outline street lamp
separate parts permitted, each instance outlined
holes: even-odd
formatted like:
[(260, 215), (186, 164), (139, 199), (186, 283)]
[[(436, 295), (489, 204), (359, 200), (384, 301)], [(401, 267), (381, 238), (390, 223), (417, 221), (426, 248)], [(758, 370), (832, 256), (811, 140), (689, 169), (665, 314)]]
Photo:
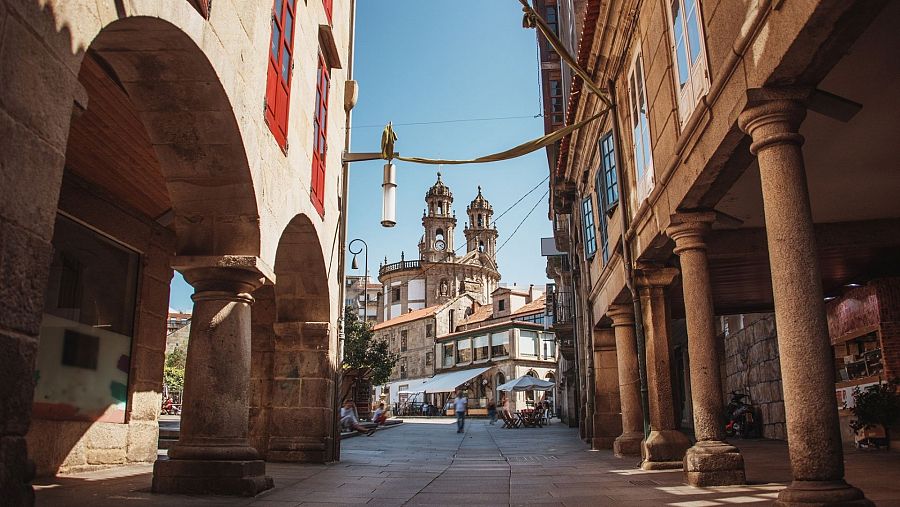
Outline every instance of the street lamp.
[[(364, 280), (364, 322), (367, 323), (368, 291), (367, 293), (368, 273), (368, 258), (367, 260), (368, 248), (367, 244), (363, 239), (355, 238), (348, 245), (348, 249), (351, 254), (353, 254), (351, 268), (355, 270), (358, 269), (357, 255), (364, 251), (364, 261), (365, 265)], [(355, 242), (359, 242), (363, 245), (359, 246), (354, 252), (353, 247)]]

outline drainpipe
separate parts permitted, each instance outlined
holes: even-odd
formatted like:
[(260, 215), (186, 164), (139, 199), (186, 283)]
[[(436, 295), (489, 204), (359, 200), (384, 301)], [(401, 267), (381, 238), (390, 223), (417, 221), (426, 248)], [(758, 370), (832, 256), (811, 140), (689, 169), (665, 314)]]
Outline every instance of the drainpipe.
[[(348, 161), (342, 161), (342, 169), (341, 208), (338, 226), (340, 230), (339, 270), (340, 276), (339, 301), (340, 306), (339, 317), (339, 337), (342, 333), (344, 310), (346, 255), (346, 239), (347, 233), (349, 186), (349, 165)], [(343, 354), (343, 342), (338, 343), (337, 359), (333, 376), (334, 387), (333, 404), (335, 411), (333, 422), (332, 456), (334, 461), (340, 461), (340, 434), (338, 410), (340, 403), (340, 396), (342, 376), (341, 366)], [(356, 0), (350, 0), (349, 33), (347, 72), (347, 81), (353, 80), (353, 69), (355, 42)], [(349, 154), (351, 141), (352, 108), (346, 110), (344, 152)], [(365, 295), (367, 307), (367, 293)]]
[[(622, 211), (622, 218), (621, 237), (626, 284), (631, 294), (635, 317), (635, 329), (640, 388), (640, 393), (644, 433), (644, 440), (648, 437), (650, 432), (649, 405), (645, 337), (642, 315), (642, 307), (634, 276), (630, 246), (626, 234), (630, 224), (629, 209), (629, 190), (627, 185), (620, 185), (620, 207)], [(614, 142), (617, 147), (622, 145), (618, 140), (619, 120), (614, 80), (610, 80), (608, 88), (610, 96), (612, 117), (616, 123), (616, 127), (613, 131), (616, 138)], [(621, 150), (615, 150), (617, 167), (623, 168)]]
[(573, 269), (575, 256), (572, 252), (575, 251), (575, 246), (572, 241), (573, 221), (572, 213), (570, 213), (568, 218), (569, 246), (569, 253), (568, 251), (571, 286), (571, 296), (570, 305), (572, 305), (572, 313), (573, 347), (575, 355), (576, 375), (574, 376), (576, 381), (575, 390), (576, 395), (575, 404), (575, 419), (580, 426), (583, 416), (581, 403), (582, 373), (585, 368), (581, 362), (581, 355), (579, 349), (580, 345), (578, 337), (578, 324), (580, 320), (578, 317), (578, 305), (575, 304), (575, 294), (577, 282)]

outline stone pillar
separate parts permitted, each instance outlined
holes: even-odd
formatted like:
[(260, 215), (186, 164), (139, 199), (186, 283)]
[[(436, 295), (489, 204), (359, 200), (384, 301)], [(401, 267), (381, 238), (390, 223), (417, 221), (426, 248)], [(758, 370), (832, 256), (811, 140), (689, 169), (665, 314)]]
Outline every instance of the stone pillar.
[(675, 252), (680, 258), (688, 340), (691, 396), (696, 444), (686, 451), (684, 465), (687, 482), (694, 486), (719, 486), (741, 484), (745, 483), (743, 459), (738, 449), (724, 442), (723, 413), (723, 395), (717, 351), (712, 294), (704, 239), (715, 219), (715, 212), (683, 213), (672, 216), (672, 225), (665, 231), (675, 242)]
[(669, 314), (665, 292), (679, 272), (676, 268), (653, 267), (643, 266), (637, 276), (637, 283), (642, 304), (644, 328), (645, 332), (649, 404), (650, 434), (642, 445), (643, 457), (642, 468), (646, 470), (673, 469), (682, 468), (685, 451), (690, 447), (690, 442), (686, 436), (679, 431), (674, 412), (669, 341)]
[(271, 392), (271, 418), (270, 422), (267, 460), (283, 462), (308, 462), (321, 463), (332, 461), (335, 418), (333, 405), (335, 388), (333, 378), (335, 366), (331, 361), (329, 351), (329, 322), (277, 322), (275, 326), (274, 382)]
[(749, 105), (739, 117), (739, 127), (752, 136), (751, 152), (757, 156), (760, 170), (782, 376), (789, 449), (793, 479), (793, 483), (779, 494), (777, 505), (872, 505), (861, 491), (845, 483), (838, 414), (834, 396), (834, 368), (828, 330), (802, 150), (803, 137), (797, 132), (806, 112), (794, 90), (769, 90), (757, 89), (748, 91)]
[(265, 463), (248, 441), (248, 419), (251, 349), (250, 341), (252, 292), (263, 284), (265, 279), (275, 280), (270, 270), (257, 257), (241, 256), (218, 257), (177, 257), (172, 264), (195, 289), (193, 310), (187, 359), (183, 407), (179, 440), (169, 452), (169, 459), (160, 460), (155, 463), (152, 490), (158, 493), (217, 494), (252, 496), (273, 486), (272, 478), (265, 476)]
[(593, 358), (594, 369), (593, 408), (594, 406), (592, 421), (593, 428), (591, 440), (592, 449), (612, 449), (615, 440), (621, 433), (621, 418), (618, 383), (617, 362), (615, 344), (615, 336), (612, 329), (598, 329), (594, 331)]
[(613, 446), (616, 457), (637, 456), (641, 454), (641, 443), (643, 439), (643, 418), (641, 406), (638, 361), (634, 323), (634, 310), (632, 305), (612, 305), (606, 314), (611, 318), (615, 337), (621, 416), (622, 433), (616, 439)]

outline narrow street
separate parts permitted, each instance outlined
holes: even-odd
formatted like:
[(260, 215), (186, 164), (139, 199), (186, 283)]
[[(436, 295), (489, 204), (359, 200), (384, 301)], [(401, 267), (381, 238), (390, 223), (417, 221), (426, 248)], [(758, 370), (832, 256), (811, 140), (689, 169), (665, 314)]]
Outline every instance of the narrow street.
[[(681, 471), (647, 472), (637, 469), (634, 460), (613, 458), (611, 451), (591, 451), (577, 438), (577, 431), (558, 423), (539, 429), (508, 430), (487, 425), (484, 420), (470, 420), (464, 435), (456, 434), (453, 419), (410, 420), (401, 426), (377, 432), (374, 436), (347, 439), (343, 445), (341, 462), (331, 465), (267, 464), (267, 473), (275, 479), (275, 488), (252, 499), (150, 494), (151, 466), (141, 465), (49, 479), (35, 484), (38, 505), (71, 506), (187, 505), (222, 506), (368, 505), (381, 506), (420, 505), (588, 505), (701, 507), (750, 503), (760, 505), (769, 505), (790, 478), (786, 448), (782, 442), (764, 441), (737, 442), (747, 460), (748, 485), (713, 488), (697, 488), (684, 485)], [(864, 488), (869, 498), (880, 506), (900, 505), (900, 485), (890, 480), (900, 461), (897, 453), (870, 453), (847, 450), (847, 479)]]

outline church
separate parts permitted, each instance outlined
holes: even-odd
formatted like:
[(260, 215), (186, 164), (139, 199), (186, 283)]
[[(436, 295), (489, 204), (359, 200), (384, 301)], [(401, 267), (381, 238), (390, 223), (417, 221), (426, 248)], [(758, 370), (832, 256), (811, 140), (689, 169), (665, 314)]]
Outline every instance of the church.
[(492, 222), (493, 208), (478, 188), (478, 193), (466, 209), (467, 223), (463, 226), (466, 240), (465, 253), (459, 252), (454, 242), (457, 219), (452, 207), (453, 195), (449, 187), (445, 185), (439, 172), (436, 183), (425, 194), (426, 208), (423, 212), (422, 223), (424, 231), (419, 243), (419, 260), (405, 260), (402, 255), (400, 262), (388, 263), (386, 259), (379, 269), (379, 279), (384, 289), (378, 309), (378, 322), (383, 322), (415, 310), (445, 303), (459, 295), (467, 294), (480, 304), (489, 304), (492, 291), (498, 288), (500, 277), (496, 260), (496, 242), (498, 231)]

